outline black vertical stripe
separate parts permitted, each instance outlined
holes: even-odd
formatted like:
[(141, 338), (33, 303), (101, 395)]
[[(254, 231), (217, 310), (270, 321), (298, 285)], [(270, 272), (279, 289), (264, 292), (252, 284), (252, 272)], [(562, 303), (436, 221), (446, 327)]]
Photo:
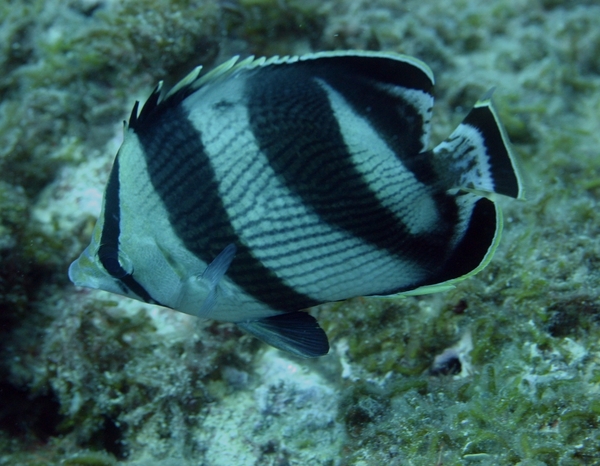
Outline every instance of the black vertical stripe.
[(497, 220), (496, 208), (493, 202), (486, 198), (482, 198), (475, 202), (468, 226), (461, 240), (452, 252), (452, 254), (445, 262), (438, 275), (429, 280), (425, 285), (434, 284), (461, 277), (474, 270), (482, 262), (489, 250), (494, 240), (496, 234)]
[(425, 128), (430, 122), (425, 120), (421, 110), (400, 95), (376, 86), (377, 84), (388, 85), (397, 90), (404, 89), (422, 92), (432, 97), (433, 81), (418, 67), (409, 62), (382, 57), (349, 56), (351, 57), (334, 57), (309, 63), (313, 68), (312, 73), (325, 81), (344, 96), (348, 103), (356, 113), (367, 120), (375, 129), (388, 146), (419, 181), (425, 184), (432, 184), (435, 180), (435, 171), (430, 158), (418, 157), (420, 153), (428, 149), (422, 145)]
[(428, 149), (423, 146), (422, 140), (425, 132), (425, 125), (430, 123), (425, 121), (418, 108), (408, 101), (400, 96), (374, 86), (374, 81), (367, 79), (358, 79), (348, 80), (342, 73), (323, 73), (323, 77), (329, 85), (342, 94), (354, 112), (367, 120), (407, 169), (411, 171), (418, 181), (427, 185), (435, 184), (437, 180), (432, 158), (424, 157), (420, 155)]
[(104, 211), (103, 226), (98, 253), (99, 260), (105, 269), (111, 276), (115, 278), (120, 287), (126, 294), (130, 290), (146, 302), (154, 304), (159, 304), (137, 280), (121, 266), (118, 258), (119, 250), (120, 224), (120, 204), (119, 163), (119, 155), (117, 155), (114, 162), (106, 189)]
[(169, 215), (170, 223), (189, 251), (208, 264), (229, 244), (237, 245), (237, 253), (226, 275), (250, 295), (275, 310), (294, 311), (319, 304), (318, 302), (286, 285), (275, 273), (263, 265), (246, 245), (241, 243), (219, 195), (217, 180), (199, 134), (189, 120), (184, 109), (180, 105), (167, 107), (160, 111), (153, 112), (152, 117), (136, 124), (135, 131), (143, 148), (152, 184), (162, 200)]
[[(453, 235), (458, 216), (458, 210), (453, 198), (441, 192), (434, 197), (441, 219), (436, 230), (424, 235), (412, 235), (394, 213), (380, 203), (376, 194), (353, 164), (325, 90), (312, 78), (316, 75), (332, 74), (313, 69), (311, 61), (287, 66), (272, 66), (260, 70), (249, 78), (246, 90), (251, 127), (260, 147), (282, 182), (326, 222), (400, 258), (418, 261), (421, 265), (434, 267), (435, 263), (448, 254), (448, 245)], [(369, 101), (370, 95), (363, 95), (363, 106), (371, 105), (371, 113), (386, 112), (379, 100)], [(412, 130), (400, 121), (398, 125), (399, 137), (406, 137), (401, 132)], [(419, 150), (415, 142), (404, 146), (404, 150)], [(349, 92), (350, 82), (348, 82), (343, 95)], [(338, 74), (344, 75), (342, 68)]]

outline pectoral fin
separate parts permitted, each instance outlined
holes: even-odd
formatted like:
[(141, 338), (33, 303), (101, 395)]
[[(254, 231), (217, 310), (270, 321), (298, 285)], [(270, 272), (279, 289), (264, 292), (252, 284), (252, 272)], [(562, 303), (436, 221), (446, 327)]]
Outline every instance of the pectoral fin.
[(234, 244), (230, 244), (224, 248), (224, 249), (208, 266), (202, 275), (201, 280), (208, 286), (209, 292), (197, 314), (198, 317), (203, 318), (211, 318), (211, 312), (216, 303), (218, 287), (219, 283), (227, 271), (235, 255), (237, 249)]
[(236, 323), (239, 327), (270, 345), (299, 357), (309, 358), (323, 356), (329, 352), (329, 344), (326, 334), (320, 327), (316, 319), (306, 312), (297, 311), (278, 315), (255, 321)]

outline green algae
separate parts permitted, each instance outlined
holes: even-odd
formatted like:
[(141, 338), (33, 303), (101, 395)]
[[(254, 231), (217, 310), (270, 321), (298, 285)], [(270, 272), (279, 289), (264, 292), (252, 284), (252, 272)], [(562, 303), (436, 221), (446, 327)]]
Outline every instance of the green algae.
[(302, 53), (316, 47), (321, 35), (325, 20), (322, 2), (313, 0), (289, 0), (284, 2), (277, 0), (241, 0), (237, 2), (231, 2), (224, 11), (223, 21), (228, 32), (232, 37), (239, 37), (248, 43), (252, 52), (261, 55), (286, 55)]
[(70, 457), (62, 461), (62, 464), (66, 466), (112, 466), (117, 464), (116, 459), (111, 455), (100, 452), (84, 452)]

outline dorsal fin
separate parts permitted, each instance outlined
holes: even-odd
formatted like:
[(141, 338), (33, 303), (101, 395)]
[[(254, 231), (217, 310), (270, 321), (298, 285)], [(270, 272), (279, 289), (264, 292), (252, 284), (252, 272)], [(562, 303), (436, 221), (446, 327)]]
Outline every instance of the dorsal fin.
[(226, 62), (218, 66), (206, 74), (201, 76), (202, 66), (196, 67), (166, 93), (163, 92), (163, 81), (160, 81), (147, 100), (138, 115), (139, 101), (135, 104), (130, 117), (128, 127), (134, 130), (142, 124), (147, 122), (149, 118), (156, 116), (158, 112), (177, 105), (192, 93), (204, 85), (210, 82), (225, 78), (240, 69), (255, 61), (253, 55), (236, 64), (240, 56), (235, 56)]
[(274, 56), (269, 58), (263, 57), (256, 58), (252, 55), (238, 62), (240, 56), (235, 56), (205, 74), (201, 74), (202, 66), (196, 67), (167, 92), (163, 92), (163, 82), (160, 81), (138, 113), (139, 102), (135, 102), (127, 126), (135, 131), (152, 118), (157, 116), (163, 111), (177, 105), (187, 97), (205, 85), (225, 79), (239, 71), (252, 69), (265, 66), (287, 64), (324, 58), (351, 56), (388, 58), (408, 63), (421, 71), (433, 86), (434, 80), (432, 71), (426, 64), (415, 58), (391, 52), (381, 52), (350, 50), (344, 51), (330, 51), (306, 54), (299, 56)]

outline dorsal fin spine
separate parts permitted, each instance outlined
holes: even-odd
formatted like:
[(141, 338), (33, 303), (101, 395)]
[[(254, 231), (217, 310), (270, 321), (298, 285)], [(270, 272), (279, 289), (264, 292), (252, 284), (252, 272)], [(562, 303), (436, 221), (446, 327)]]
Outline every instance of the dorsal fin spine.
[(193, 82), (197, 80), (203, 67), (201, 65), (196, 67), (174, 86), (169, 91), (164, 98), (167, 99), (178, 92), (185, 87), (190, 86)]
[(142, 124), (159, 108), (165, 108), (179, 103), (189, 95), (205, 85), (225, 79), (242, 70), (248, 70), (271, 65), (280, 65), (331, 57), (355, 56), (372, 57), (385, 57), (409, 63), (421, 70), (433, 84), (433, 73), (427, 65), (416, 58), (391, 52), (381, 52), (349, 50), (345, 51), (330, 51), (311, 53), (303, 55), (262, 57), (256, 58), (252, 55), (240, 61), (239, 56), (235, 56), (203, 75), (201, 66), (196, 67), (166, 93), (162, 93), (163, 81), (159, 82), (157, 86), (138, 113), (139, 105), (134, 106), (135, 113), (132, 109), (128, 127), (134, 130)]

